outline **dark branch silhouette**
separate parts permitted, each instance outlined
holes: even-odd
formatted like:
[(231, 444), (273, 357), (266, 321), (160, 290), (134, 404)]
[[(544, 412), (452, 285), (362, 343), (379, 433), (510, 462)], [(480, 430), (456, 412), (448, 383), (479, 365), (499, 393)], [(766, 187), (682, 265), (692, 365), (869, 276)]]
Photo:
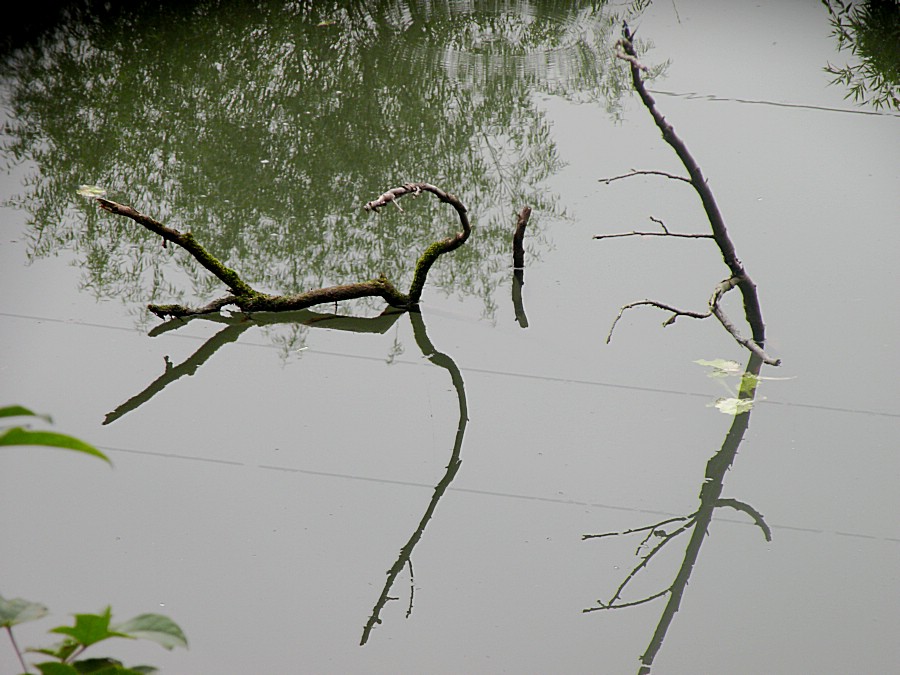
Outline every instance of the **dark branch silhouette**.
[(277, 324), (300, 324), (313, 327), (362, 333), (385, 333), (395, 322), (402, 312), (389, 308), (376, 317), (353, 317), (302, 310), (294, 312), (239, 314), (227, 317), (217, 313), (174, 318), (159, 325), (149, 333), (152, 338), (184, 326), (189, 320), (203, 320), (226, 325), (224, 328), (209, 338), (189, 357), (175, 366), (166, 355), (163, 373), (140, 392), (133, 396), (106, 415), (103, 425), (109, 424), (142, 405), (158, 394), (166, 387), (182, 377), (191, 376), (219, 349), (237, 340), (249, 327)]
[[(363, 630), (360, 645), (366, 644), (375, 625), (381, 623), (381, 613), (387, 602), (396, 598), (390, 595), (391, 589), (402, 569), (408, 564), (412, 577), (412, 566), (411, 557), (414, 549), (422, 537), (424, 530), (434, 513), (438, 503), (457, 474), (462, 462), (460, 457), (463, 439), (468, 421), (468, 410), (464, 384), (461, 372), (451, 357), (436, 350), (427, 335), (423, 319), (420, 313), (410, 313), (415, 339), (423, 354), (434, 364), (447, 370), (457, 395), (459, 411), (458, 425), (453, 447), (445, 473), (435, 487), (432, 497), (416, 529), (402, 548), (396, 561), (388, 571), (384, 587)], [(412, 608), (412, 589), (407, 613), (407, 618), (411, 614)]]
[[(597, 606), (584, 609), (585, 613), (626, 608), (648, 603), (668, 595), (668, 601), (647, 649), (641, 657), (640, 675), (648, 675), (654, 660), (662, 645), (668, 630), (678, 610), (716, 509), (728, 507), (747, 513), (762, 531), (767, 540), (771, 540), (771, 530), (758, 510), (743, 502), (722, 496), (725, 476), (733, 463), (748, 426), (752, 406), (748, 405), (744, 410), (736, 415), (720, 449), (708, 461), (699, 495), (700, 507), (688, 516), (671, 517), (653, 524), (617, 532), (583, 535), (584, 540), (646, 533), (634, 554), (640, 559), (615, 590), (609, 600), (597, 600)], [(683, 559), (672, 583), (665, 588), (635, 599), (621, 600), (631, 583), (663, 548), (688, 531), (692, 533), (686, 547)], [(756, 394), (756, 385), (763, 362), (758, 354), (752, 352), (741, 381), (751, 384), (739, 387), (738, 398), (752, 404)], [(652, 545), (646, 554), (640, 553), (655, 535), (660, 541)], [(680, 523), (673, 531), (667, 532), (662, 527), (676, 523)]]

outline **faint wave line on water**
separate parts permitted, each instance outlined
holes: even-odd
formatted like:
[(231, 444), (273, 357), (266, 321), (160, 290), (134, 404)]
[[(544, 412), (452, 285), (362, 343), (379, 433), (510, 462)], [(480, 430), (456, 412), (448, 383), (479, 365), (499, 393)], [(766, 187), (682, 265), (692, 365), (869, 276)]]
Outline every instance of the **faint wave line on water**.
[[(545, 375), (474, 367), (461, 367), (461, 373), (474, 373), (578, 385), (595, 386), (618, 389), (705, 398), (710, 398), (708, 393), (649, 387), (566, 377)], [(838, 407), (809, 403), (788, 402), (771, 399), (757, 401), (757, 405), (772, 405), (803, 408), (833, 412), (868, 415), (892, 418), (900, 418), (900, 413), (884, 411)], [(134, 332), (134, 327), (116, 326), (71, 319), (44, 317), (14, 313), (0, 312), (0, 316), (37, 321), (44, 321), (79, 326), (130, 332)], [(324, 350), (310, 347), (304, 354), (353, 359), (384, 363), (385, 357)], [(242, 341), (234, 344), (246, 348), (279, 349), (276, 345)], [(206, 341), (210, 336), (170, 333), (170, 337), (195, 341)], [(392, 362), (399, 365), (425, 366), (430, 364), (419, 360), (396, 359)]]
[(678, 92), (650, 89), (653, 94), (693, 100), (697, 99), (718, 102), (729, 102), (801, 109), (862, 115), (888, 117), (900, 117), (900, 113), (885, 111), (879, 111), (829, 107), (806, 104), (789, 103), (763, 100), (722, 97), (712, 94), (703, 94), (696, 92)]

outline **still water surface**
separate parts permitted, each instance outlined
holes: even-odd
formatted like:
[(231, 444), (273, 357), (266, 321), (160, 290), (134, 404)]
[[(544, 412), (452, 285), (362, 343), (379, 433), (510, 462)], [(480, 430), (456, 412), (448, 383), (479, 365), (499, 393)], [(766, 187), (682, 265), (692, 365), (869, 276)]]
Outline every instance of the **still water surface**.
[[(3, 69), (4, 161), (0, 323), (2, 400), (53, 414), (56, 426), (106, 450), (115, 467), (49, 450), (17, 449), (4, 453), (1, 483), (3, 594), (49, 604), (52, 617), (20, 628), (19, 643), (45, 644), (44, 629), (108, 604), (121, 619), (149, 611), (170, 615), (188, 633), (190, 651), (165, 652), (150, 644), (117, 644), (114, 654), (129, 663), (154, 663), (167, 673), (315, 672), (320, 673), (635, 673), (648, 652), (658, 673), (883, 673), (899, 662), (900, 586), (898, 360), (898, 115), (850, 105), (821, 68), (839, 58), (822, 5), (814, 3), (678, 3), (652, 4), (640, 14), (592, 3), (379, 3), (340, 5), (202, 3), (74, 18), (20, 52)], [(749, 358), (718, 324), (682, 318), (663, 330), (666, 314), (646, 307), (626, 312), (608, 345), (606, 335), (622, 304), (648, 298), (699, 312), (727, 271), (709, 240), (639, 238), (593, 240), (595, 234), (658, 229), (653, 216), (674, 232), (702, 232), (709, 227), (688, 185), (651, 176), (601, 183), (634, 168), (683, 173), (613, 56), (621, 18), (638, 28), (642, 61), (662, 67), (649, 87), (709, 178), (740, 256), (758, 286), (775, 368), (765, 366), (747, 431), (729, 446), (733, 418), (710, 405), (734, 394), (739, 378), (710, 378), (696, 360)], [(422, 197), (371, 215), (360, 206), (390, 187), (421, 179), (456, 193), (468, 207), (476, 232), (464, 247), (440, 260), (429, 277), (420, 314), (383, 313), (377, 300), (326, 306), (287, 317), (192, 322), (162, 333), (146, 302), (204, 303), (222, 295), (221, 285), (183, 255), (75, 193), (85, 183), (199, 238), (260, 290), (288, 293), (385, 274), (405, 287), (419, 251), (456, 225), (450, 208)], [(515, 306), (510, 241), (517, 210), (532, 205), (520, 306)], [(706, 475), (718, 466), (722, 500), (704, 539), (688, 546)], [(628, 608), (601, 610), (655, 544), (686, 524), (687, 530), (660, 549), (616, 598)], [(0, 672), (16, 672), (10, 649), (2, 647)], [(737, 322), (744, 314), (735, 295), (724, 306)], [(582, 536), (647, 528), (633, 534), (582, 540)]]

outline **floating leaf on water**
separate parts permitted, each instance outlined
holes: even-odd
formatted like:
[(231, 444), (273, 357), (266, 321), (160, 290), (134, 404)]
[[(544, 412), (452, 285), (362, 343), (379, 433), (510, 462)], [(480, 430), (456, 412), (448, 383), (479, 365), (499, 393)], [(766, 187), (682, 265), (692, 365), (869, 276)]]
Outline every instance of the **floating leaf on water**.
[(710, 360), (700, 359), (693, 362), (705, 367), (709, 367), (713, 369), (708, 375), (710, 377), (723, 377), (739, 375), (744, 372), (744, 368), (740, 363), (730, 360), (718, 359)]
[(78, 194), (90, 198), (105, 197), (108, 191), (96, 185), (80, 185), (77, 191)]
[(755, 403), (752, 399), (726, 398), (720, 398), (714, 403), (707, 407), (715, 407), (725, 414), (733, 416), (749, 412)]

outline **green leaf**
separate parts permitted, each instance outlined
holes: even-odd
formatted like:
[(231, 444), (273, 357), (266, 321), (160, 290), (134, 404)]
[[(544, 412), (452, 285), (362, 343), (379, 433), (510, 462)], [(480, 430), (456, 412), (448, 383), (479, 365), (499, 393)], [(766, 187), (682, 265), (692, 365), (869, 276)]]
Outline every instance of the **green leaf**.
[(709, 367), (713, 369), (708, 375), (710, 377), (724, 377), (738, 375), (744, 372), (744, 368), (740, 363), (730, 360), (719, 359), (711, 360), (700, 359), (693, 362), (705, 367)]
[(52, 632), (68, 635), (82, 646), (87, 647), (109, 638), (116, 637), (130, 638), (132, 636), (110, 629), (111, 610), (108, 606), (103, 614), (75, 614), (75, 623), (74, 627), (62, 626), (51, 629)]
[(752, 408), (755, 402), (751, 399), (727, 398), (720, 398), (714, 403), (708, 406), (715, 407), (725, 414), (734, 416), (749, 412)]
[(78, 643), (70, 639), (66, 639), (53, 647), (47, 648), (27, 648), (27, 652), (43, 654), (57, 659), (63, 663), (72, 656), (76, 650), (80, 648)]
[(40, 415), (28, 409), (18, 405), (13, 405), (11, 406), (0, 407), (0, 417), (23, 416), (29, 416), (42, 418), (48, 422), (53, 422), (49, 415)]
[(12, 427), (0, 434), (0, 446), (17, 446), (32, 445), (56, 447), (81, 452), (97, 457), (111, 464), (111, 462), (107, 456), (92, 446), (74, 437), (54, 432), (29, 430), (22, 427)]
[(40, 604), (17, 598), (7, 600), (0, 596), (0, 627), (8, 628), (15, 625), (29, 621), (40, 619), (48, 613), (48, 608)]
[[(118, 660), (111, 658), (94, 658), (79, 660), (72, 664), (79, 674), (102, 675), (141, 675), (146, 671), (133, 668), (127, 668)], [(148, 672), (153, 672), (154, 668)], [(147, 668), (143, 666), (139, 668)]]
[(55, 662), (45, 662), (43, 663), (35, 664), (42, 675), (78, 675), (78, 671), (73, 666), (66, 664)]
[(170, 650), (177, 646), (187, 648), (188, 644), (186, 636), (178, 625), (168, 617), (157, 614), (141, 614), (122, 624), (117, 625), (115, 629), (127, 634), (132, 637), (145, 639), (153, 641)]

